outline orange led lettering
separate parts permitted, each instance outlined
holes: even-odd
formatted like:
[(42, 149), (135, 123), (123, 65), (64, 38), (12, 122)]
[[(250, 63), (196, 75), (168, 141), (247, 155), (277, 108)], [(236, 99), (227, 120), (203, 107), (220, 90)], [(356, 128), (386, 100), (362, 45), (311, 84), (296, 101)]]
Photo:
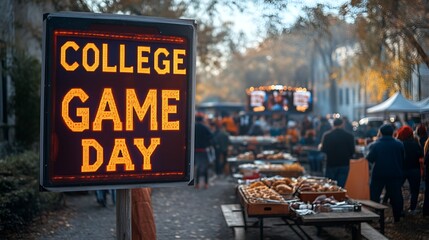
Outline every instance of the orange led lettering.
[(68, 48), (72, 48), (75, 52), (76, 51), (80, 48), (79, 47), (74, 41), (67, 41), (66, 43), (61, 46), (60, 58), (60, 62), (63, 67), (66, 71), (72, 71), (76, 70), (79, 65), (77, 62), (73, 62), (71, 65), (67, 63), (66, 56), (67, 50)]
[(108, 44), (104, 43), (102, 45), (102, 71), (105, 72), (117, 72), (117, 67), (116, 65), (110, 66), (108, 66)]
[(140, 121), (142, 121), (147, 112), (150, 106), (150, 130), (158, 130), (157, 113), (157, 91), (154, 89), (149, 90), (145, 100), (142, 106), (140, 105), (135, 92), (135, 89), (127, 89), (126, 92), (126, 131), (134, 131), (134, 125), (133, 110), (135, 111), (137, 116)]
[[(94, 43), (87, 43), (83, 49), (82, 54), (82, 64), (86, 71), (91, 72), (93, 72), (98, 68), (100, 59), (99, 58), (99, 50)], [(92, 50), (94, 54), (94, 61), (92, 65), (91, 66), (88, 62), (88, 51), (91, 50)]]
[(175, 105), (169, 105), (169, 99), (174, 99), (178, 101), (180, 97), (179, 96), (179, 90), (162, 90), (162, 130), (180, 130), (179, 121), (169, 121), (169, 114), (177, 113), (177, 106)]
[[(101, 145), (94, 139), (82, 139), (82, 161), (81, 172), (95, 172), (99, 169), (103, 162), (103, 149)], [(96, 161), (92, 164), (90, 164), (89, 153), (89, 149), (90, 147), (94, 148), (96, 152)]]
[[(105, 88), (102, 95), (93, 125), (93, 130), (96, 131), (101, 131), (102, 129), (102, 121), (105, 120), (112, 120), (114, 125), (114, 131), (121, 131), (122, 129), (122, 125), (116, 105), (112, 92), (112, 88)], [(107, 110), (106, 111), (108, 105), (109, 109)]]
[(115, 139), (115, 143), (114, 148), (112, 152), (111, 157), (109, 161), (109, 163), (106, 168), (106, 171), (111, 172), (116, 171), (116, 166), (117, 164), (121, 164), (125, 165), (125, 171), (132, 171), (135, 169), (135, 165), (133, 164), (126, 144), (125, 139)]
[(163, 69), (159, 67), (159, 55), (162, 54), (166, 57), (168, 57), (169, 53), (167, 49), (163, 48), (159, 48), (155, 51), (154, 58), (154, 68), (158, 74), (164, 75), (165, 74), (170, 73), (170, 61), (168, 60), (162, 60), (162, 63), (164, 67)]
[(147, 63), (149, 62), (149, 58), (147, 56), (143, 56), (143, 53), (150, 53), (150, 47), (142, 46), (138, 46), (137, 49), (137, 73), (148, 74), (150, 74), (150, 68), (148, 67), (143, 67), (143, 63)]
[(69, 105), (71, 100), (76, 97), (79, 98), (82, 103), (84, 103), (89, 97), (82, 89), (78, 88), (71, 88), (64, 97), (62, 102), (61, 109), (61, 115), (64, 121), (69, 129), (74, 132), (82, 132), (85, 130), (89, 129), (89, 109), (87, 108), (77, 108), (76, 111), (76, 115), (81, 118), (81, 122), (75, 122), (70, 118), (69, 113)]
[(141, 139), (137, 138), (139, 139), (134, 139), (134, 143), (140, 151), (142, 153), (143, 159), (143, 170), (152, 170), (151, 160), (151, 156), (158, 145), (160, 145), (161, 141), (161, 139), (159, 138), (151, 138), (151, 142), (149, 147), (147, 149), (144, 145), (144, 140), (142, 137)]
[(175, 74), (182, 75), (186, 75), (186, 68), (182, 69), (179, 69), (179, 64), (183, 64), (184, 62), (183, 58), (179, 58), (179, 55), (185, 55), (186, 53), (187, 52), (183, 49), (174, 49), (173, 52), (173, 73)]
[(133, 66), (127, 67), (125, 65), (125, 46), (124, 44), (120, 44), (120, 48), (119, 52), (120, 58), (120, 72), (125, 73), (133, 73)]
[[(119, 44), (119, 50), (116, 46), (111, 49), (112, 45), (108, 43), (101, 43), (101, 46), (92, 42), (86, 43), (80, 52), (80, 45), (73, 41), (67, 41), (61, 46), (60, 53), (60, 65), (67, 71), (74, 71), (81, 66), (88, 72), (95, 72), (101, 66), (101, 71), (107, 73), (128, 73), (151, 74), (153, 68), (157, 74), (162, 75), (168, 74), (187, 75), (187, 68), (184, 66), (186, 54), (186, 49), (175, 49), (169, 50), (166, 48), (161, 47), (154, 50), (149, 46), (128, 46), (125, 44)], [(77, 61), (72, 62), (67, 57), (67, 53), (72, 50), (82, 57)], [(130, 55), (128, 51), (132, 51), (136, 54), (134, 59), (130, 59)], [(119, 57), (109, 58), (109, 48), (112, 54)], [(132, 65), (126, 65), (127, 63)]]

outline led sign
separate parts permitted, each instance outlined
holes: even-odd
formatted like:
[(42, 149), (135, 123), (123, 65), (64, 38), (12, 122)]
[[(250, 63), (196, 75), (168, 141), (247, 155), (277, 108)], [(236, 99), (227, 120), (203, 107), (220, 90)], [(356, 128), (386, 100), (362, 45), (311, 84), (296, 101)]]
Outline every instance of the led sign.
[(295, 113), (307, 113), (312, 111), (313, 102), (312, 97), (311, 91), (305, 88), (297, 88), (288, 86), (278, 85), (272, 85), (270, 86), (252, 87), (246, 90), (248, 97), (249, 106), (249, 110), (253, 112), (270, 113), (274, 112)]
[(82, 190), (100, 188), (127, 188), (157, 184), (173, 184), (188, 183), (192, 180), (193, 162), (193, 120), (195, 65), (195, 26), (193, 21), (97, 14), (71, 13), (56, 13), (44, 15), (44, 50), (42, 86), (41, 161), (41, 187), (52, 191)]

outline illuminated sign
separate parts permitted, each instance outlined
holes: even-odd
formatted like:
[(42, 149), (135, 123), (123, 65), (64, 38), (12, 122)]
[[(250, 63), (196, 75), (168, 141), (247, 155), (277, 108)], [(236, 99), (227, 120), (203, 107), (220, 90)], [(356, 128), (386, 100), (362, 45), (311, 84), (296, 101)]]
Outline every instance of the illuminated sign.
[(247, 89), (247, 92), (249, 104), (249, 110), (253, 112), (274, 112), (297, 113), (307, 113), (312, 111), (313, 103), (311, 91), (305, 88), (298, 88), (280, 85), (273, 85), (269, 86), (254, 87)]
[(44, 50), (42, 85), (41, 162), (41, 172), (40, 181), (42, 187), (52, 191), (85, 190), (103, 187), (116, 188), (128, 188), (164, 183), (172, 184), (189, 183), (193, 177), (193, 139), (195, 59), (195, 26), (193, 21), (113, 15), (77, 13), (56, 13), (44, 15)]

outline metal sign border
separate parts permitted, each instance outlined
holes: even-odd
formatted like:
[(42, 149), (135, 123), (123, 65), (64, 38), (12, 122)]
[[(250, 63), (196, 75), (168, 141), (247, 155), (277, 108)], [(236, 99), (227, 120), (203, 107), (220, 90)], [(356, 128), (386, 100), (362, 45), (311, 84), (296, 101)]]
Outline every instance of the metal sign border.
[[(194, 139), (195, 109), (196, 63), (197, 40), (196, 31), (197, 25), (195, 20), (177, 19), (169, 19), (156, 17), (136, 16), (109, 14), (104, 14), (73, 12), (61, 12), (57, 13), (47, 13), (43, 15), (42, 64), (41, 92), (40, 133), (40, 164), (39, 191), (54, 191), (58, 192), (73, 191), (80, 191), (102, 189), (125, 189), (147, 187), (164, 187), (193, 185), (194, 177)], [(154, 181), (150, 182), (141, 182), (130, 180), (130, 183), (110, 184), (54, 184), (49, 181), (46, 170), (48, 166), (50, 145), (49, 144), (50, 128), (49, 130), (51, 111), (50, 107), (51, 91), (49, 71), (51, 68), (50, 50), (49, 45), (52, 41), (52, 36), (47, 34), (52, 34), (53, 30), (48, 22), (54, 19), (61, 19), (59, 18), (72, 20), (77, 19), (88, 20), (88, 23), (103, 22), (103, 21), (115, 24), (131, 23), (135, 25), (146, 26), (156, 26), (161, 28), (161, 34), (178, 34), (185, 37), (189, 40), (189, 72), (188, 77), (190, 81), (187, 88), (187, 144), (186, 160), (189, 160), (184, 180), (165, 181), (159, 182)], [(176, 24), (181, 30), (186, 29), (186, 33), (174, 28)]]

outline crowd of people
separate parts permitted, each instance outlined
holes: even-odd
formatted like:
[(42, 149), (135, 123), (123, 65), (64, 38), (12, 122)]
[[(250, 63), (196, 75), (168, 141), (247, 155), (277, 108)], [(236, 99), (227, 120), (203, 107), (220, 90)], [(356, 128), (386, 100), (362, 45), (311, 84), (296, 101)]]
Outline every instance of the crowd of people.
[(383, 125), (379, 128), (377, 139), (368, 146), (368, 153), (365, 158), (373, 165), (371, 177), (370, 192), (370, 197), (372, 201), (380, 202), (382, 193), (384, 188), (385, 193), (382, 199), (384, 203), (390, 202), (395, 222), (399, 222), (401, 217), (405, 216), (404, 205), (404, 199), (402, 193), (402, 189), (405, 183), (408, 182), (410, 196), (409, 203), (408, 214), (414, 215), (418, 213), (417, 205), (421, 187), (421, 183), (424, 182), (422, 187), (425, 188), (424, 201), (422, 212), (423, 216), (429, 216), (429, 186), (429, 178), (426, 173), (429, 173), (429, 144), (427, 127), (423, 124), (420, 124), (414, 129), (406, 124), (397, 129), (391, 122)]
[[(411, 127), (405, 123), (397, 124), (386, 121), (377, 131), (375, 136), (365, 141), (368, 145), (367, 152), (363, 157), (367, 159), (371, 165), (370, 197), (371, 201), (387, 203), (391, 204), (395, 223), (406, 214), (416, 215), (421, 211), (417, 207), (420, 190), (425, 188), (424, 201), (422, 212), (423, 216), (429, 216), (429, 186), (429, 177), (426, 177), (429, 172), (429, 144), (427, 123), (416, 124)], [(304, 144), (319, 144), (318, 148), (326, 157), (326, 163), (325, 177), (335, 180), (339, 186), (344, 187), (349, 173), (350, 159), (355, 158), (356, 150), (355, 146), (357, 138), (353, 133), (351, 125), (347, 118), (337, 118), (332, 121), (321, 117), (317, 128), (307, 118), (303, 119), (299, 133), (304, 136), (299, 143)], [(404, 209), (403, 187), (407, 181), (410, 194), (408, 209)], [(298, 143), (297, 132), (292, 130), (297, 126), (293, 125), (286, 132), (286, 136), (291, 132), (290, 140)], [(310, 169), (313, 167), (309, 156)], [(311, 138), (314, 134), (314, 129), (317, 137)]]
[[(306, 147), (307, 158), (311, 171), (322, 171), (322, 163), (325, 159), (325, 176), (336, 181), (339, 186), (344, 187), (348, 176), (350, 160), (356, 157), (355, 145), (357, 141), (352, 125), (346, 117), (336, 118), (318, 117), (312, 118), (305, 116), (301, 121), (289, 120), (285, 124), (275, 117), (268, 122), (264, 116), (253, 116), (241, 115), (236, 118), (226, 116), (222, 118), (206, 119), (203, 114), (197, 114), (196, 121), (195, 161), (196, 165), (196, 187), (199, 188), (199, 178), (204, 176), (205, 182), (204, 187), (208, 187), (207, 177), (210, 160), (207, 153), (207, 148), (214, 147), (215, 155), (212, 165), (216, 174), (225, 174), (225, 166), (230, 144), (229, 135), (243, 135), (258, 136), (263, 135), (284, 136), (286, 149), (290, 151)], [(429, 145), (427, 124), (416, 124), (411, 127), (406, 124), (399, 125), (388, 122), (376, 129), (376, 133), (364, 143), (368, 143), (366, 155), (361, 155), (370, 162), (370, 199), (377, 202), (391, 203), (395, 223), (406, 214), (416, 214), (421, 211), (424, 216), (429, 216), (429, 186), (429, 177), (425, 177), (429, 170)], [(407, 181), (410, 193), (409, 208), (404, 210), (404, 199), (402, 193), (403, 186)], [(417, 208), (418, 198), (421, 189), (425, 189), (425, 199), (422, 211)]]
[[(195, 146), (195, 164), (196, 188), (200, 187), (200, 178), (208, 179), (208, 170), (212, 165), (214, 172), (218, 175), (227, 174), (228, 169), (227, 164), (228, 150), (231, 144), (230, 140), (230, 136), (244, 135), (253, 136), (265, 136), (282, 137), (284, 140), (281, 147), (291, 152), (300, 151), (301, 147), (306, 147), (306, 152), (310, 167), (313, 172), (322, 172), (322, 162), (325, 156), (318, 148), (322, 140), (324, 134), (332, 129), (334, 120), (327, 117), (319, 117), (311, 118), (307, 116), (300, 121), (291, 119), (287, 120), (283, 117), (279, 115), (270, 116), (268, 120), (265, 116), (239, 114), (235, 115), (223, 114), (219, 116), (210, 117), (200, 112), (196, 114), (195, 137), (196, 137)], [(350, 123), (346, 118), (342, 118), (341, 126), (351, 134), (352, 128)], [(208, 187), (207, 181), (205, 181), (204, 188)]]
[(200, 178), (204, 178), (204, 188), (208, 189), (209, 170), (212, 165), (216, 175), (228, 175), (227, 159), (228, 155), (228, 150), (231, 144), (229, 136), (238, 134), (238, 128), (232, 118), (228, 116), (218, 119), (209, 119), (202, 113), (197, 113), (195, 120), (195, 143), (194, 147), (195, 173), (195, 188), (200, 189)]

